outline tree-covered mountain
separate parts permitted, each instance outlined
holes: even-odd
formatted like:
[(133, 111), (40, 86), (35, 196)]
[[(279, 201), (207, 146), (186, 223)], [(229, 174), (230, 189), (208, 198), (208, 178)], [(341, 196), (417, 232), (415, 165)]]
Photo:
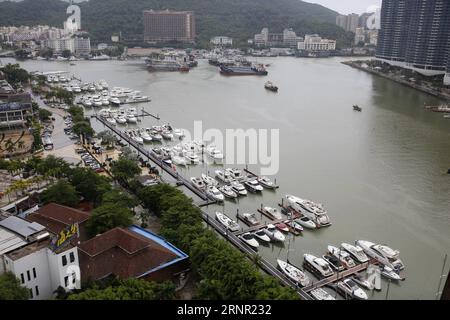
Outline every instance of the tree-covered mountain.
[[(351, 35), (335, 25), (336, 12), (319, 5), (307, 3), (299, 0), (91, 0), (77, 4), (81, 7), (83, 29), (89, 31), (94, 41), (108, 40), (112, 33), (122, 32), (125, 37), (132, 37), (142, 35), (143, 29), (143, 10), (157, 9), (191, 10), (195, 12), (197, 23), (197, 32), (200, 42), (206, 42), (211, 37), (217, 35), (228, 35), (240, 42), (252, 37), (264, 27), (268, 27), (272, 32), (281, 32), (284, 28), (291, 27), (300, 35), (307, 33), (318, 33), (325, 37), (337, 39), (342, 44), (348, 44), (351, 39)], [(47, 24), (62, 27), (66, 16), (65, 11), (67, 3), (57, 0), (25, 0), (21, 2), (0, 2), (0, 25), (24, 25)]]

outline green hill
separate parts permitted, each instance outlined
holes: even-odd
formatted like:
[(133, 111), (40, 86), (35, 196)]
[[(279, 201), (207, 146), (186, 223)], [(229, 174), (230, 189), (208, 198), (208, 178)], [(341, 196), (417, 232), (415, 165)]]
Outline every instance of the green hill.
[[(348, 45), (351, 41), (352, 36), (339, 27), (335, 26), (335, 20), (337, 13), (322, 6), (297, 0), (91, 0), (78, 4), (81, 8), (83, 29), (89, 31), (94, 41), (108, 40), (112, 33), (121, 32), (126, 37), (132, 38), (142, 35), (143, 30), (142, 11), (148, 9), (158, 9), (191, 10), (195, 12), (197, 21), (197, 32), (200, 43), (206, 43), (210, 37), (217, 35), (227, 35), (242, 43), (266, 26), (273, 32), (280, 32), (287, 27), (291, 27), (300, 35), (307, 33), (318, 33), (325, 37), (337, 39), (339, 44)], [(68, 4), (58, 0), (25, 0), (21, 2), (0, 2), (0, 21), (2, 25), (23, 25), (46, 24), (62, 27), (66, 16), (65, 11)]]

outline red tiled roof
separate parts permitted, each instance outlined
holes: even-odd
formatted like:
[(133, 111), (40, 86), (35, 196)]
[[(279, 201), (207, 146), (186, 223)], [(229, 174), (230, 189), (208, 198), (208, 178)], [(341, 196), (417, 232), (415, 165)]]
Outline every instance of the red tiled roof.
[(80, 224), (88, 220), (90, 215), (88, 213), (72, 208), (53, 203), (50, 203), (41, 208), (37, 211), (27, 217), (27, 220), (38, 223), (44, 226), (49, 230), (54, 233), (58, 233), (66, 227), (75, 223), (79, 223)]
[(137, 277), (154, 268), (178, 258), (178, 256), (169, 250), (157, 243), (130, 230), (120, 228), (116, 228), (97, 236), (79, 245), (80, 261), (83, 272), (86, 278), (100, 279), (110, 274), (114, 274), (122, 278)]

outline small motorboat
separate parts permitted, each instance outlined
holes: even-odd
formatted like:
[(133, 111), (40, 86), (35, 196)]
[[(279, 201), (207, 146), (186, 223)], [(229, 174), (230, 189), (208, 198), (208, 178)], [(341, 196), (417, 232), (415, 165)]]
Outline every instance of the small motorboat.
[(275, 226), (277, 229), (281, 231), (286, 233), (289, 232), (289, 228), (286, 224), (282, 223), (277, 223)]
[(311, 296), (316, 300), (336, 300), (335, 298), (323, 289), (321, 288), (317, 288), (319, 289), (312, 290), (310, 293)]
[(198, 189), (204, 191), (206, 187), (206, 185), (202, 179), (197, 177), (191, 177), (191, 184)]
[(353, 299), (362, 300), (368, 300), (368, 298), (367, 293), (356, 284), (356, 282), (351, 279), (346, 279), (337, 283), (337, 289), (342, 292), (345, 297), (349, 297)]
[(219, 202), (225, 201), (224, 200), (224, 196), (216, 187), (211, 185), (207, 185), (206, 188), (206, 192), (208, 196), (209, 196), (215, 200)]
[(277, 264), (279, 269), (292, 281), (298, 285), (302, 286), (300, 287), (305, 287), (310, 285), (311, 284), (311, 280), (309, 278), (303, 271), (292, 265), (287, 262), (277, 259)]
[(369, 290), (373, 290), (375, 287), (374, 283), (371, 283), (367, 277), (367, 276), (362, 275), (357, 273), (358, 274), (353, 275), (352, 280), (362, 287)]
[(234, 191), (240, 196), (245, 196), (247, 195), (247, 191), (246, 189), (240, 182), (236, 181), (232, 181), (230, 186), (233, 190)]
[(369, 259), (362, 248), (358, 246), (356, 246), (346, 243), (342, 243), (341, 245), (343, 249), (347, 251), (352, 257), (356, 259), (356, 261), (361, 262), (359, 263), (364, 263), (369, 261)]
[(236, 232), (241, 230), (241, 228), (238, 223), (230, 218), (226, 215), (220, 212), (216, 212), (216, 219), (229, 230), (232, 232)]
[(327, 262), (323, 259), (310, 254), (304, 254), (304, 261), (313, 269), (324, 278), (332, 276), (334, 273), (328, 262)]
[(355, 261), (353, 260), (348, 252), (339, 248), (329, 245), (327, 249), (328, 249), (328, 252), (340, 260), (341, 264), (342, 264), (348, 269), (355, 267), (356, 265)]
[(301, 232), (305, 230), (304, 229), (302, 225), (300, 224), (295, 220), (286, 220), (284, 223), (290, 227), (297, 232)]
[(278, 209), (270, 207), (263, 207), (261, 210), (262, 212), (270, 217), (274, 220), (281, 220), (283, 217), (281, 213)]
[(248, 191), (249, 191), (253, 193), (259, 193), (263, 191), (263, 187), (259, 184), (257, 180), (252, 180), (250, 181), (246, 181), (244, 184)]
[(249, 233), (245, 233), (239, 237), (242, 241), (251, 247), (255, 249), (256, 249), (259, 247), (259, 243), (255, 238), (253, 234)]
[(344, 270), (345, 269), (344, 267), (338, 258), (333, 255), (322, 255), (323, 259), (328, 262), (331, 267), (336, 271), (340, 272)]
[(267, 243), (271, 242), (271, 240), (264, 231), (265, 230), (258, 230), (253, 233), (256, 239), (257, 239), (262, 242)]
[(398, 281), (404, 280), (402, 277), (391, 268), (386, 266), (384, 266), (381, 270), (381, 275), (391, 280)]
[(277, 187), (269, 178), (265, 177), (259, 177), (257, 180), (264, 188), (269, 189), (276, 189)]
[(295, 220), (297, 222), (302, 226), (307, 229), (316, 229), (317, 227), (317, 226), (312, 220), (305, 216)]
[(355, 111), (361, 112), (362, 110), (362, 108), (357, 105), (354, 105), (353, 108), (354, 112)]
[(238, 196), (238, 194), (234, 191), (232, 187), (230, 186), (225, 185), (218, 188), (219, 191), (222, 192), (225, 197), (231, 199), (236, 199)]
[(270, 224), (266, 227), (268, 228), (263, 229), (263, 230), (268, 236), (272, 241), (277, 242), (284, 242), (286, 238), (284, 234), (277, 230), (275, 226), (271, 224)]
[(216, 187), (218, 186), (218, 182), (213, 178), (209, 176), (206, 174), (201, 174), (201, 177), (203, 181), (204, 181), (206, 185), (210, 186), (214, 186)]
[(241, 217), (241, 219), (249, 225), (252, 226), (257, 226), (261, 224), (261, 223), (257, 218), (255, 213), (243, 213)]
[(264, 86), (265, 88), (266, 89), (273, 92), (278, 92), (278, 87), (274, 85), (271, 81), (267, 81), (269, 82), (266, 82)]

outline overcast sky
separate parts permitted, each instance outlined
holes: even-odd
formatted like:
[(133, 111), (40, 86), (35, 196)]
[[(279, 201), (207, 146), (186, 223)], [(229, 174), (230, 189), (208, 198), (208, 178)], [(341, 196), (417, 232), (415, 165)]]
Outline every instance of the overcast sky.
[(306, 2), (317, 3), (343, 14), (356, 13), (360, 14), (366, 12), (367, 8), (373, 5), (381, 6), (381, 0), (303, 0)]

